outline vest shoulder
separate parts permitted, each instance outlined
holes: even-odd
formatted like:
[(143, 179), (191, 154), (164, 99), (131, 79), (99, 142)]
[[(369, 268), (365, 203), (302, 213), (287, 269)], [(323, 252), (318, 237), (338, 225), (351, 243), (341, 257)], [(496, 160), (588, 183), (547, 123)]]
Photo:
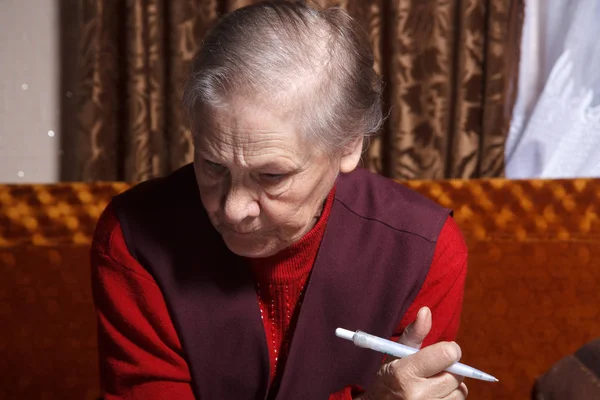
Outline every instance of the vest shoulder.
[(168, 206), (183, 206), (194, 201), (199, 201), (199, 196), (192, 164), (188, 164), (164, 177), (150, 179), (143, 182), (139, 183), (117, 196), (113, 202), (118, 207), (123, 207), (127, 209), (143, 207), (145, 209), (160, 208)]
[(417, 235), (431, 241), (436, 240), (443, 225), (451, 212), (428, 198), (401, 184), (390, 179), (363, 169), (358, 169), (349, 174), (344, 174), (339, 177), (336, 192), (336, 200), (357, 217), (369, 221), (378, 222), (392, 229)]

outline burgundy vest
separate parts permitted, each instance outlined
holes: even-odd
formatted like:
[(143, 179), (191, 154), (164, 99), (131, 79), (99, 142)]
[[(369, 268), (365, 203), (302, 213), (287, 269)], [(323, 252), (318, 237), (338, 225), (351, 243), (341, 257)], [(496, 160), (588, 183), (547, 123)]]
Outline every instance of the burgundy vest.
[(356, 347), (350, 342), (337, 338), (334, 333), (337, 327), (364, 331), (388, 338), (421, 288), (429, 269), (437, 239), (449, 211), (392, 181), (363, 170), (339, 177), (334, 201), (321, 245), (308, 282), (279, 387), (269, 388), (269, 355), (254, 284), (250, 271), (243, 259), (230, 252), (210, 223), (200, 199), (191, 163), (167, 177), (151, 180), (138, 185), (114, 199), (113, 204), (130, 252), (155, 279), (163, 294), (191, 372), (193, 388), (197, 399), (237, 400), (242, 399), (323, 399), (347, 385), (356, 384), (368, 388), (374, 378), (382, 360), (382, 354)]

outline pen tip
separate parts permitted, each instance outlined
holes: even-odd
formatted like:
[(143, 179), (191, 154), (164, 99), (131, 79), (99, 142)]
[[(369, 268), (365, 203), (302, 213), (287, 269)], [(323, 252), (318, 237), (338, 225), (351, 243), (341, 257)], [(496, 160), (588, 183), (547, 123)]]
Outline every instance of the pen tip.
[(494, 382), (498, 382), (500, 381), (496, 378), (494, 378)]

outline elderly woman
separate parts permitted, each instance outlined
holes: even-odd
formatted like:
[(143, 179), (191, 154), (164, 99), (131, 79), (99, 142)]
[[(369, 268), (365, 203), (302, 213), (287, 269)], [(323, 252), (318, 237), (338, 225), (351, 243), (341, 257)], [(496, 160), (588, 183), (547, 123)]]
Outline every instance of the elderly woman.
[[(380, 81), (373, 69), (373, 58), (363, 32), (340, 8), (316, 10), (302, 3), (269, 2), (237, 10), (220, 21), (205, 39), (185, 88), (184, 105), (191, 119), (195, 149), (194, 162), (167, 177), (144, 182), (115, 198), (104, 212), (98, 224), (92, 250), (93, 286), (99, 324), (99, 347), (103, 396), (107, 399), (465, 399), (468, 391), (459, 377), (443, 371), (460, 358), (460, 348), (453, 341), (458, 327), (466, 268), (467, 251), (461, 235), (448, 211), (391, 181), (357, 168), (366, 138), (381, 126)], [(392, 338), (424, 350), (403, 359), (384, 359), (380, 353), (357, 348), (334, 335), (337, 326)]]

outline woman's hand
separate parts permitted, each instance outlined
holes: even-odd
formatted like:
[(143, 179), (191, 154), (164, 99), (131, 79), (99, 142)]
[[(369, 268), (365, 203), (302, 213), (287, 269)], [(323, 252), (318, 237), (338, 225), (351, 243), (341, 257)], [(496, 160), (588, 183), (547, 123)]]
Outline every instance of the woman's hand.
[[(461, 349), (455, 342), (441, 342), (430, 346), (406, 358), (388, 360), (381, 366), (374, 384), (371, 390), (361, 396), (360, 400), (423, 400), (428, 399), (460, 400), (466, 399), (468, 392), (466, 385), (462, 382), (463, 377), (443, 371), (461, 358)], [(419, 312), (415, 321), (407, 327), (398, 342), (414, 348), (419, 348), (430, 330), (432, 321), (431, 311), (425, 306)]]

